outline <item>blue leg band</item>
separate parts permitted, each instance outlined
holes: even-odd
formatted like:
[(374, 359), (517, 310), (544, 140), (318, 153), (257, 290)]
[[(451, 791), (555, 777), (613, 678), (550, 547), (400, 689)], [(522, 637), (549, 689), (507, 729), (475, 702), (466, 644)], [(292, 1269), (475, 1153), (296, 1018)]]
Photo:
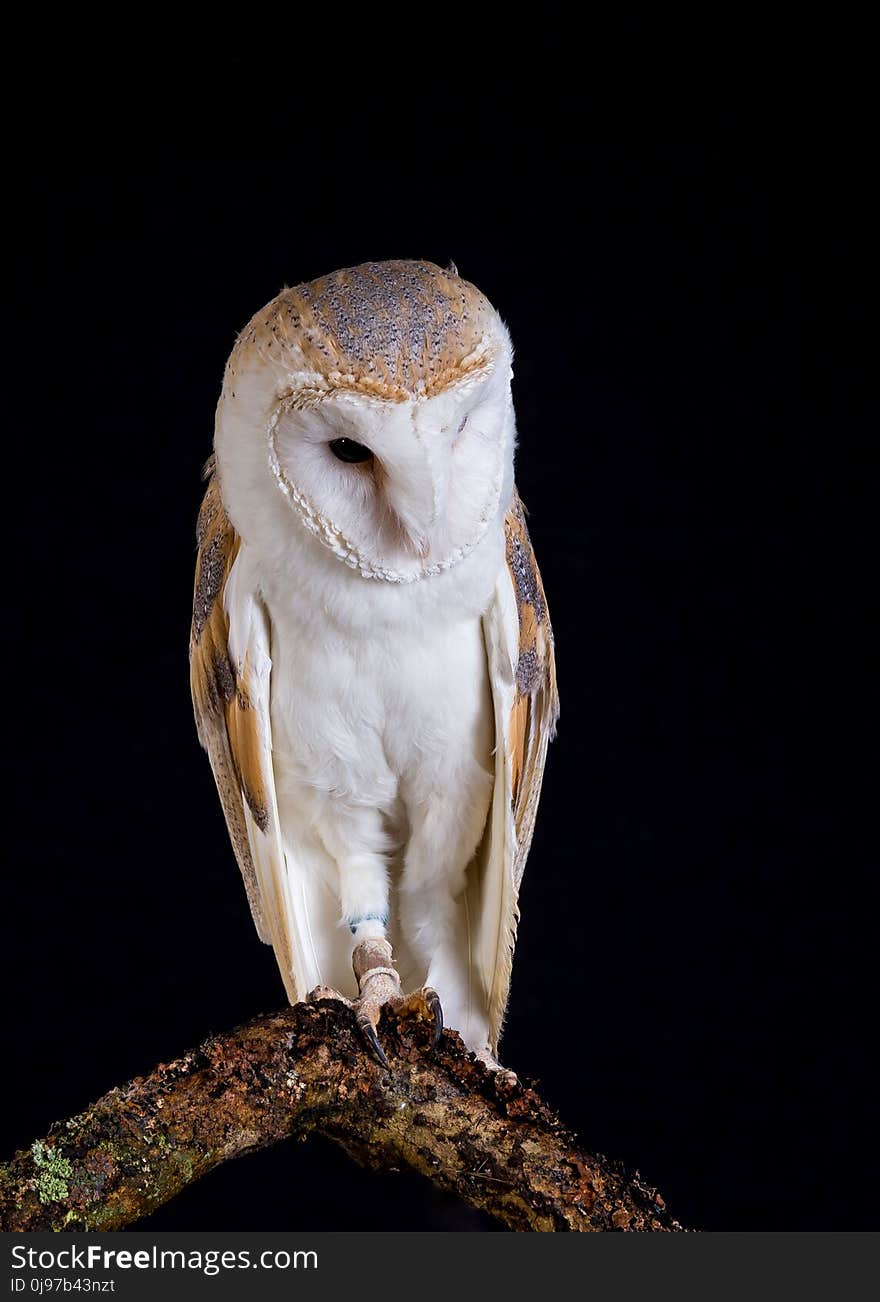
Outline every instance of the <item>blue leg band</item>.
[(351, 921), (349, 925), (351, 933), (354, 935), (358, 926), (367, 921), (376, 921), (381, 923), (383, 927), (387, 927), (388, 917), (387, 913), (371, 913), (363, 916)]

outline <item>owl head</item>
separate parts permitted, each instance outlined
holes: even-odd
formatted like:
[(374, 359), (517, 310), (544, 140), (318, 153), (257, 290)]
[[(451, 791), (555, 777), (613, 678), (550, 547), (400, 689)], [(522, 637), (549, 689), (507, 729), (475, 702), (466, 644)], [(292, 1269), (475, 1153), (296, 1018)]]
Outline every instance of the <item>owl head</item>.
[(507, 505), (512, 489), (515, 430), (510, 388), (512, 350), (506, 328), (487, 298), (455, 272), (424, 261), (365, 263), (286, 290), (255, 315), (240, 336), (228, 362), (217, 415), (215, 447), (224, 503), (240, 536), (270, 550), (306, 537), (318, 540), (339, 562), (360, 577), (405, 583), (447, 570), (474, 550)]

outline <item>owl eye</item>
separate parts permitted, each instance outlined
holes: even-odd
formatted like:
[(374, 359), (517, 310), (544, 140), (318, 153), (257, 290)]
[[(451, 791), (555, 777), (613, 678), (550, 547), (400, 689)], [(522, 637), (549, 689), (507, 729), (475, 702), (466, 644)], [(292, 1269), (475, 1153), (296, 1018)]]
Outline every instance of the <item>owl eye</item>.
[(329, 442), (329, 447), (334, 456), (342, 462), (353, 464), (365, 462), (372, 459), (373, 453), (368, 447), (353, 440), (343, 438), (339, 438)]

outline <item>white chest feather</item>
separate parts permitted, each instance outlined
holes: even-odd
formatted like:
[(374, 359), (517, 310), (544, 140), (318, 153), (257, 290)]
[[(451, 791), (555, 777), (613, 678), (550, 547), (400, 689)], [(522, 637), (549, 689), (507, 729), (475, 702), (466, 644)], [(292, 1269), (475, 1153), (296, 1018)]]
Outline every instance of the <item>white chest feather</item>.
[(346, 805), (371, 805), (397, 821), (400, 800), (406, 803), (414, 794), (478, 766), (490, 770), (492, 745), (491, 708), (482, 631), (479, 619), (472, 616), (419, 630), (394, 627), (351, 641), (318, 615), (304, 625), (294, 616), (273, 609), (272, 722), (277, 779), (282, 787), (299, 782)]

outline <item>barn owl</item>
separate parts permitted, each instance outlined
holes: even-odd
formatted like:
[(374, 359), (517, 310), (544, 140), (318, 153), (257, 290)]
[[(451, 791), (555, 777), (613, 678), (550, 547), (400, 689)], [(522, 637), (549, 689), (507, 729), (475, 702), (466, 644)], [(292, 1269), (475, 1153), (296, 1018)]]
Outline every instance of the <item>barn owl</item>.
[(484, 1061), (494, 1064), (509, 990), (520, 882), (530, 844), (548, 745), (558, 713), (553, 641), (544, 592), (513, 478), (515, 426), (510, 386), (512, 350), (507, 330), (489, 300), (455, 271), (417, 260), (364, 264), (285, 290), (256, 314), (238, 338), (225, 370), (199, 530), (190, 654), (192, 692), (200, 741), (207, 750), (259, 936), (273, 946), (289, 999), (339, 997), (350, 1004), (374, 1054), (386, 1061), (376, 1027), (385, 1003), (429, 1019), (438, 1037), (445, 1020)]

